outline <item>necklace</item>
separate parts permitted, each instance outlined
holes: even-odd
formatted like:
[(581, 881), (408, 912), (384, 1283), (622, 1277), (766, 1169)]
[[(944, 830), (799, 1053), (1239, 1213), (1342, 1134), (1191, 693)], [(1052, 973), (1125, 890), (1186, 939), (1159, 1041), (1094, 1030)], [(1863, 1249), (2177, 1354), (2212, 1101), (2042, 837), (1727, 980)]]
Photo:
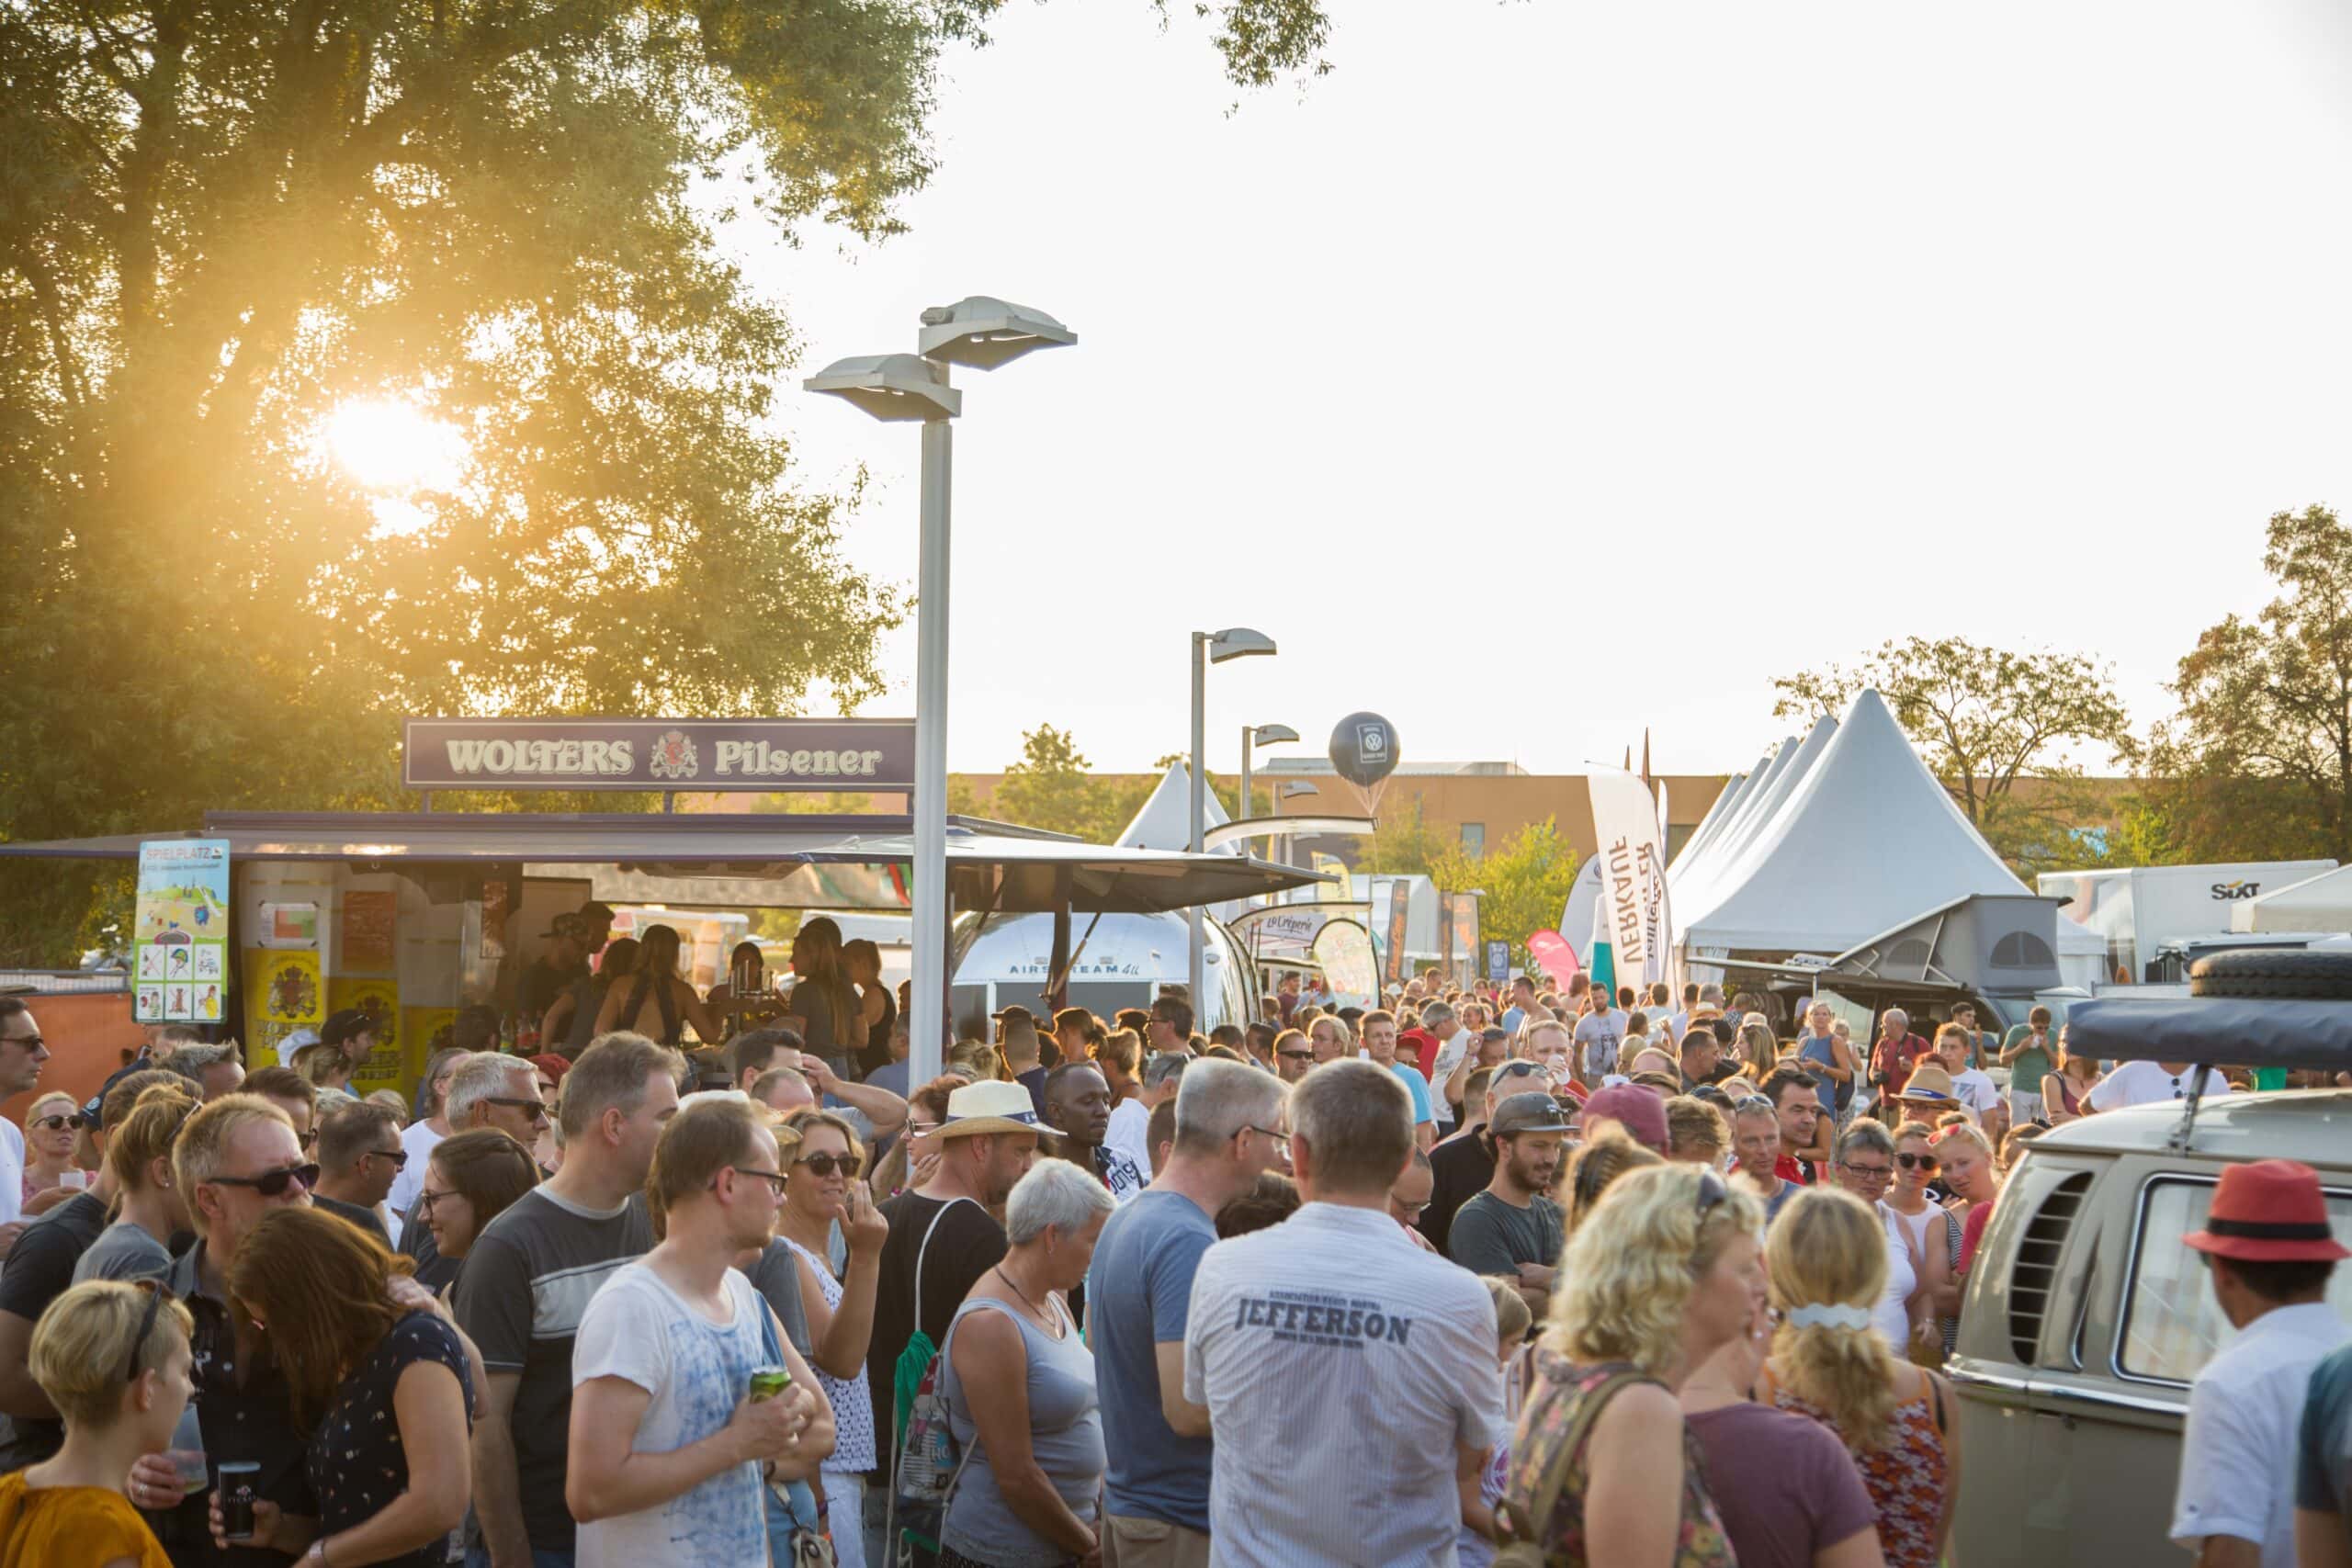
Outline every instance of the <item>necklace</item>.
[[(993, 1270), (1018, 1296), (1043, 1325), (1053, 1331), (1057, 1331), (1060, 1325), (1057, 1320), (1049, 1317), (1035, 1304), (1003, 1269), (1001, 1265), (997, 1265)], [(1059, 1332), (1056, 1332), (1054, 1337), (1060, 1337)]]

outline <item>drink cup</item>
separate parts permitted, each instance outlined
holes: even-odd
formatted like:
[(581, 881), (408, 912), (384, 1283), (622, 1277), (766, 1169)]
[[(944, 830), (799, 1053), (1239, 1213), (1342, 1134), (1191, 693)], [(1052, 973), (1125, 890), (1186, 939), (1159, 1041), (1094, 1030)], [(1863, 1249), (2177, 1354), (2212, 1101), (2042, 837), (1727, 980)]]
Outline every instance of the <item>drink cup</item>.
[(193, 1495), (205, 1492), (209, 1482), (206, 1456), (196, 1404), (191, 1401), (182, 1413), (164, 1456), (177, 1471), (183, 1495)]
[(254, 1528), (254, 1502), (256, 1497), (258, 1463), (254, 1461), (223, 1461), (219, 1467), (221, 1514), (225, 1540), (246, 1542), (253, 1538)]

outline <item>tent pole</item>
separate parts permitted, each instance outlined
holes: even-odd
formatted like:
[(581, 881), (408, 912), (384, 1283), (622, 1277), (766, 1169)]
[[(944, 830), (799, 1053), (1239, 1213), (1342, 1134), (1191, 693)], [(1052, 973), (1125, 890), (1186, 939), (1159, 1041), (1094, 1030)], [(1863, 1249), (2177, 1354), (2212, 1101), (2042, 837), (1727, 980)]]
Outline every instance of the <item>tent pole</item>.
[(1069, 963), (1072, 873), (1067, 866), (1057, 870), (1055, 879), (1052, 946), (1045, 1000), (1049, 1012), (1059, 1012), (1067, 1004), (1067, 977)]

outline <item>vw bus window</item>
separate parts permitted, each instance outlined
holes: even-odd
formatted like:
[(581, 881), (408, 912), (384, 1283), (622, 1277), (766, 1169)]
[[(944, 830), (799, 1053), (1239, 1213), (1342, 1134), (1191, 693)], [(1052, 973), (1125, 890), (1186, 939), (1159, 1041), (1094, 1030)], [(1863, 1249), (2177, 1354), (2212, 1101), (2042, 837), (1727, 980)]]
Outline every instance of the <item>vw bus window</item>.
[[(2165, 1179), (2154, 1179), (2143, 1190), (2117, 1366), (2119, 1373), (2135, 1379), (2186, 1383), (2235, 1335), (2214, 1298), (2202, 1255), (2183, 1244), (2182, 1237), (2202, 1227), (2215, 1187), (2211, 1181)], [(2331, 1220), (2337, 1240), (2352, 1247), (2352, 1194), (2331, 1189), (2327, 1193)], [(2352, 1269), (2338, 1268), (2332, 1277), (2327, 1300), (2339, 1314), (2352, 1319)]]

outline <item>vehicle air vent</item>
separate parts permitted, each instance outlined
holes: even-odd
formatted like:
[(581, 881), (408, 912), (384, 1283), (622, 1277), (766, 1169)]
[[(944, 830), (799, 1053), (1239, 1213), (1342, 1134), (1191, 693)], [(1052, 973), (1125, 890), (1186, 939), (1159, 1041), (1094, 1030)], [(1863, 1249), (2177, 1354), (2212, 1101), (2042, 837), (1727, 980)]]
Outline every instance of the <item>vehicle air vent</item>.
[(2037, 1365), (2041, 1331), (2054, 1289), (2063, 1246), (2090, 1187), (2091, 1173), (2085, 1171), (2065, 1178), (2042, 1202), (2022, 1236), (2009, 1281), (2008, 1312), (2013, 1348), (2020, 1366)]

